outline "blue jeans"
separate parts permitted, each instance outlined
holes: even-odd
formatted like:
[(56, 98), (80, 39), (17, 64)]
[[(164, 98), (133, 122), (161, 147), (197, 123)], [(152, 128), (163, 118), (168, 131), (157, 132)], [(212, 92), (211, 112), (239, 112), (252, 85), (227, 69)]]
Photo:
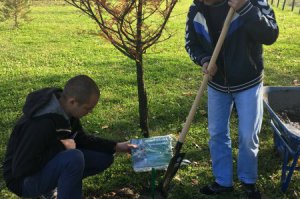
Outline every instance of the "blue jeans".
[(47, 163), (45, 167), (35, 174), (24, 179), (22, 190), (23, 191), (22, 196), (25, 197), (35, 197), (44, 194), (48, 193), (57, 187), (58, 199), (82, 199), (82, 179), (89, 176), (97, 174), (103, 171), (111, 165), (113, 161), (113, 155), (99, 152), (81, 149), (72, 149), (70, 150), (66, 150), (58, 154), (51, 160)]
[(233, 165), (232, 150), (230, 132), (230, 117), (234, 103), (236, 108), (238, 116), (238, 148), (239, 148), (237, 164), (237, 174), (240, 181), (246, 183), (255, 183), (257, 179), (257, 158), (259, 142), (258, 135), (260, 131), (262, 122), (263, 114), (262, 83), (244, 91), (233, 93), (226, 93), (220, 92), (210, 87), (208, 89), (208, 128), (210, 135), (209, 145), (212, 162), (212, 166), (213, 174), (216, 179), (215, 181), (222, 186), (233, 186)]

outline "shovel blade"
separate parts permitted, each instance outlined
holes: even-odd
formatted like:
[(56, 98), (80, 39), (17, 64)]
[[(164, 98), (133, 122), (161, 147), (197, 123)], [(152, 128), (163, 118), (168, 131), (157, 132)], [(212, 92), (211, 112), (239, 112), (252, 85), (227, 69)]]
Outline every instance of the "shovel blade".
[(185, 153), (178, 153), (172, 158), (162, 181), (159, 186), (159, 188), (164, 197), (167, 197), (168, 193), (169, 185), (173, 178), (176, 174), (180, 166), (183, 159), (184, 159)]

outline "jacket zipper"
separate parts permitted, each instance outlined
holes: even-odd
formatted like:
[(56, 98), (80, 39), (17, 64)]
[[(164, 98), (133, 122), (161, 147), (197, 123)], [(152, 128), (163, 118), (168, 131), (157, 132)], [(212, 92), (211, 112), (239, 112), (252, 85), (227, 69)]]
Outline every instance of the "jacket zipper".
[[(223, 55), (224, 67), (224, 75), (225, 85), (227, 88), (227, 93), (230, 93), (230, 89), (229, 89), (227, 76), (226, 69), (226, 56), (225, 55), (226, 53), (225, 49), (227, 48), (223, 47), (223, 53), (222, 57)], [(225, 37), (224, 44), (223, 46), (227, 45), (226, 44), (226, 40), (225, 42), (226, 38)]]

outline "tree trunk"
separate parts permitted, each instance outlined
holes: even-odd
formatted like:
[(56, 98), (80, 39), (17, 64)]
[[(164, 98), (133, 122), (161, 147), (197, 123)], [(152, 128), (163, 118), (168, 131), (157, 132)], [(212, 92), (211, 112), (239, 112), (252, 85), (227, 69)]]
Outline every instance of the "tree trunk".
[(143, 67), (142, 54), (141, 54), (139, 59), (136, 60), (137, 79), (138, 89), (139, 110), (140, 124), (141, 129), (144, 137), (149, 137), (148, 117), (148, 108), (147, 93), (144, 84), (144, 76)]
[(18, 28), (19, 24), (18, 23), (18, 11), (19, 9), (17, 0), (14, 1), (15, 4), (14, 7), (15, 5), (14, 10), (14, 28)]
[(136, 55), (135, 57), (137, 74), (138, 94), (139, 104), (139, 108), (140, 126), (144, 137), (149, 137), (148, 116), (148, 112), (147, 95), (146, 90), (144, 84), (144, 80), (143, 61), (142, 40), (142, 35), (141, 31), (142, 27), (142, 9), (143, 7), (142, 0), (138, 0), (137, 19), (137, 32), (136, 51)]

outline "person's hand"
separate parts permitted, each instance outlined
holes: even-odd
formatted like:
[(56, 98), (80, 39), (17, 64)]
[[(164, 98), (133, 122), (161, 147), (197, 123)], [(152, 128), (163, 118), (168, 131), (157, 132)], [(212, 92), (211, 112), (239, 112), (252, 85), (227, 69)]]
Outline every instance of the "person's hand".
[(247, 1), (248, 0), (228, 0), (228, 5), (231, 7), (236, 11), (240, 10), (245, 4)]
[(60, 140), (67, 150), (68, 149), (75, 149), (76, 148), (76, 144), (74, 140), (75, 139), (62, 139), (64, 140)]
[(210, 79), (216, 74), (217, 70), (218, 69), (216, 64), (215, 64), (211, 66), (209, 72), (208, 69), (209, 62), (205, 62), (207, 63), (204, 63), (202, 67), (202, 71), (204, 74), (208, 74), (209, 75), (209, 79)]
[(133, 144), (131, 144), (128, 142), (120, 142), (116, 144), (116, 149), (115, 147), (116, 152), (121, 152), (130, 153), (131, 151), (131, 149), (136, 148), (137, 148), (137, 145)]

